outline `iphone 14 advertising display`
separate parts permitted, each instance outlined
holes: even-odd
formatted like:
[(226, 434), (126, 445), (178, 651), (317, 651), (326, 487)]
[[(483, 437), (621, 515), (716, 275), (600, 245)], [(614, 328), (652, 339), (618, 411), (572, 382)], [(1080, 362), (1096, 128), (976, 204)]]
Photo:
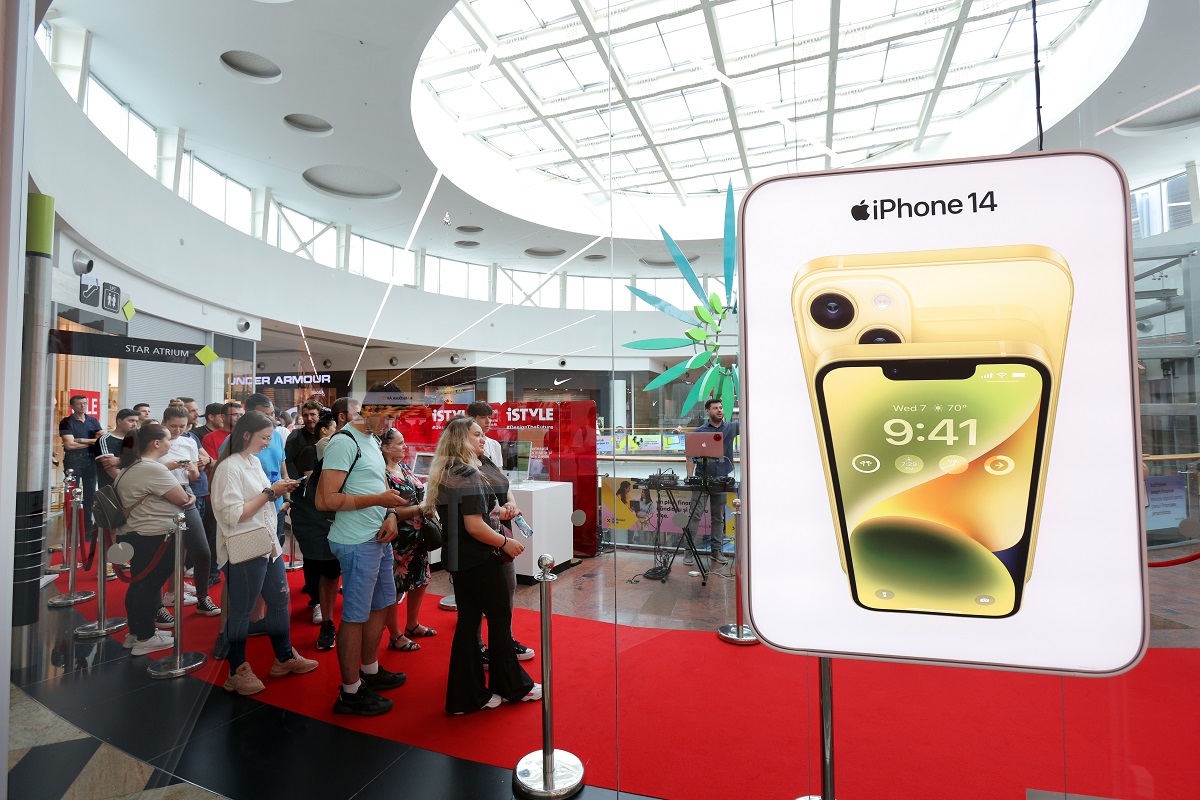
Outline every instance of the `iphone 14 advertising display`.
[(862, 608), (1000, 618), (1018, 612), (1023, 585), (1032, 576), (1039, 515), (1072, 300), (1072, 282), (1065, 261), (1054, 251), (1034, 244), (966, 249), (823, 257), (803, 265), (793, 283), (792, 310), (811, 402), (823, 442), (822, 452), (841, 560), (855, 600)]
[(1014, 353), (950, 357), (929, 354), (903, 355), (904, 345), (849, 348), (818, 368), (815, 381), (823, 454), (844, 563), (854, 601), (866, 609), (1003, 618), (1019, 610), (1024, 580), (1033, 557), (1053, 375), (1035, 347), (1021, 348), (1031, 355)]

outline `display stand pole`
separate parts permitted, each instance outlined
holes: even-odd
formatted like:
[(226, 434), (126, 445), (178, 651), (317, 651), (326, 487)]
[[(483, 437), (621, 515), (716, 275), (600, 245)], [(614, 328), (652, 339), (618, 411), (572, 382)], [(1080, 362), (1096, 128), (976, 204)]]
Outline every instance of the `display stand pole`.
[(824, 657), (818, 658), (820, 686), (819, 691), (821, 719), (821, 752), (822, 766), (821, 779), (822, 795), (807, 795), (799, 800), (834, 800), (833, 713), (832, 670), (832, 659)]
[(183, 628), (183, 533), (187, 528), (183, 512), (175, 514), (174, 569), (175, 586), (174, 599), (174, 647), (171, 655), (155, 661), (148, 666), (147, 671), (150, 677), (158, 679), (178, 677), (199, 669), (206, 661), (206, 654), (198, 652), (183, 652), (182, 632)]
[(732, 644), (745, 645), (758, 644), (758, 639), (749, 626), (743, 624), (742, 586), (740, 569), (741, 535), (740, 528), (741, 500), (737, 498), (733, 499), (735, 527), (734, 563), (736, 611), (735, 622), (721, 625), (717, 630), (717, 635), (721, 640)]
[(68, 592), (48, 599), (47, 606), (51, 608), (72, 606), (93, 599), (97, 594), (92, 591), (76, 591), (77, 568), (81, 566), (76, 560), (78, 540), (84, 527), (84, 517), (82, 501), (83, 490), (78, 481), (72, 477), (70, 486), (71, 500), (70, 511), (66, 513), (64, 532), (65, 541), (63, 554), (68, 571)]
[(125, 629), (128, 625), (127, 619), (123, 617), (106, 618), (106, 581), (102, 576), (106, 575), (109, 560), (106, 545), (107, 530), (98, 528), (97, 533), (98, 540), (95, 544), (100, 554), (97, 567), (97, 593), (98, 611), (97, 621), (84, 624), (75, 629), (75, 636), (83, 639), (98, 638)]
[(296, 541), (294, 532), (289, 532), (290, 544), (289, 561), (285, 566), (285, 571), (290, 572), (302, 569), (304, 567), (304, 563), (302, 559), (298, 561), (296, 558)]
[(573, 796), (583, 788), (584, 768), (579, 758), (569, 752), (553, 749), (553, 738), (551, 625), (552, 611), (550, 584), (558, 577), (552, 573), (555, 561), (551, 555), (543, 554), (538, 559), (539, 574), (535, 578), (541, 585), (541, 614), (543, 745), (541, 750), (528, 754), (519, 761), (513, 772), (513, 791), (519, 798), (567, 798)]

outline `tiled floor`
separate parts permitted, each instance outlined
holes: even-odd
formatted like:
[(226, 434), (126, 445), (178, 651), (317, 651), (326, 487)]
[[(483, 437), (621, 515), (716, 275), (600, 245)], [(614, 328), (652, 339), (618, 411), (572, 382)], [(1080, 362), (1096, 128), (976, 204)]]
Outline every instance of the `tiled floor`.
[[(191, 680), (146, 683), (142, 670), (131, 668), (118, 643), (107, 641), (69, 668), (60, 654), (70, 648), (69, 629), (53, 630), (45, 614), (38, 662), (16, 675), (10, 691), (9, 796), (21, 800), (140, 798), (144, 800), (197, 800), (214, 797), (318, 796), (325, 800), (394, 796), (394, 786), (405, 785), (407, 796), (431, 800), (463, 797), (508, 800), (510, 771), (464, 761), (331, 726), (225, 693), (204, 691)], [(580, 561), (564, 571), (552, 585), (555, 613), (642, 627), (709, 630), (734, 619), (735, 586), (729, 566), (710, 574), (704, 586), (694, 568), (677, 559), (665, 581), (647, 579), (643, 573), (657, 563), (650, 553), (623, 551)], [(1200, 647), (1200, 561), (1149, 572), (1151, 647)], [(246, 749), (272, 763), (301, 764), (311, 756), (311, 741), (320, 741), (324, 759), (352, 758), (365, 776), (358, 784), (321, 787), (318, 773), (292, 769), (284, 774), (303, 776), (303, 793), (282, 794), (277, 774), (257, 769)], [(127, 706), (133, 696), (141, 708), (154, 708), (133, 730), (111, 711)], [(522, 608), (538, 608), (540, 587), (518, 585), (516, 603)], [(436, 573), (430, 591), (438, 595), (454, 593), (445, 573)], [(613, 792), (588, 786), (580, 796), (588, 800), (618, 796)], [(1152, 558), (1175, 558), (1181, 553), (1155, 553)], [(89, 672), (86, 687), (72, 676)], [(306, 742), (299, 751), (283, 743)]]

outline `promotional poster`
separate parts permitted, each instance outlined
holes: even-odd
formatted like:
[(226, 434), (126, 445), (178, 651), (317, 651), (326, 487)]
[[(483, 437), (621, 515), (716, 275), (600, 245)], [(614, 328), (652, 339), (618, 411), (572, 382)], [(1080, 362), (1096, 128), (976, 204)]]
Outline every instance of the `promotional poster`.
[[(1136, 391), (1127, 184), (1118, 166), (1096, 153), (1058, 152), (788, 176), (759, 183), (742, 202), (741, 290), (744, 571), (751, 623), (764, 641), (779, 649), (845, 656), (1099, 675), (1127, 670), (1142, 656), (1146, 638), (1145, 531)], [(787, 398), (791, 429), (779, 435), (780, 398)]]

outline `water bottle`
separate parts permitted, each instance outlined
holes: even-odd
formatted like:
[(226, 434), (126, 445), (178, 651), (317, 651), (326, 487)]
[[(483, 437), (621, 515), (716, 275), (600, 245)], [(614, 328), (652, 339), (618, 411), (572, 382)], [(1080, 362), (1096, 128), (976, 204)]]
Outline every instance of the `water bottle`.
[(534, 531), (522, 515), (518, 514), (516, 517), (512, 518), (511, 522), (522, 535), (527, 538), (532, 538)]

